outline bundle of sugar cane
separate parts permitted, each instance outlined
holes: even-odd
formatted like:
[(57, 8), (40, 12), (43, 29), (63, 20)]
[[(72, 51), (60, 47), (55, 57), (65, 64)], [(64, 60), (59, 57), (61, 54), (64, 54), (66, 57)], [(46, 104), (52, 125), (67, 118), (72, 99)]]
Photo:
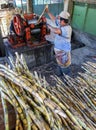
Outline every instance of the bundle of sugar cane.
[(86, 72), (87, 73), (93, 77), (95, 76), (96, 79), (96, 64), (95, 63), (87, 62), (88, 63), (83, 63), (82, 67)]
[[(38, 97), (42, 95), (42, 94), (40, 95), (34, 92), (37, 92), (33, 90), (34, 91), (31, 95), (31, 93), (25, 94), (30, 91), (23, 91), (22, 89), (20, 90), (19, 86), (15, 85), (16, 84), (11, 83), (8, 81), (1, 78), (0, 87), (1, 85), (1, 92), (2, 98), (4, 98), (10, 102), (14, 107), (15, 111), (18, 112), (20, 120), (23, 121), (19, 124), (22, 124), (23, 122), (23, 126), (22, 126), (24, 129), (28, 129), (29, 125), (29, 121), (31, 117), (31, 119), (30, 126), (33, 121), (34, 123), (35, 127), (41, 129), (39, 130), (48, 129), (46, 128), (50, 129), (54, 127), (54, 129), (63, 129), (63, 127), (64, 127), (62, 122), (61, 117), (65, 119), (69, 119), (66, 115), (67, 114), (71, 116), (74, 116), (61, 104), (59, 103), (57, 99), (48, 92), (45, 89), (46, 94), (51, 97), (48, 98), (48, 100), (46, 95), (45, 95), (43, 95), (43, 97), (45, 96), (44, 101), (43, 101), (41, 97)], [(73, 127), (77, 127), (75, 128), (79, 129), (79, 123), (77, 123), (74, 117), (70, 117), (70, 123), (71, 121), (71, 119), (74, 123), (73, 126)], [(4, 93), (7, 97), (8, 95), (7, 99), (4, 95)], [(66, 114), (64, 111), (66, 110)], [(32, 124), (32, 128), (33, 130), (33, 126)], [(57, 102), (59, 104), (56, 104)], [(81, 126), (80, 130), (82, 128)], [(75, 125), (76, 123), (76, 126), (74, 126)], [(55, 102), (56, 99), (56, 103)], [(58, 105), (60, 104), (60, 106)], [(52, 100), (53, 99), (55, 100)]]
[[(60, 81), (57, 77), (56, 80), (58, 84), (55, 86), (57, 87), (51, 88), (49, 86), (48, 90), (49, 88), (50, 93), (54, 94), (65, 106), (73, 112), (75, 113), (75, 116), (77, 120), (79, 116), (81, 120), (79, 120), (82, 125), (83, 125), (84, 129), (87, 129), (87, 127), (93, 130), (95, 130), (96, 128), (96, 104), (94, 104), (90, 98), (88, 98), (85, 92), (87, 88), (86, 88), (84, 92), (83, 90), (84, 88), (82, 89), (78, 86), (84, 87), (79, 84), (79, 82), (78, 84), (76, 80), (69, 77), (65, 75), (64, 80), (64, 82)], [(86, 123), (84, 124), (83, 122), (82, 124), (82, 120)], [(96, 101), (93, 98), (94, 102)], [(95, 90), (94, 92), (96, 92)], [(90, 92), (89, 93), (90, 95)]]
[(6, 10), (5, 12), (5, 16), (4, 14), (2, 19), (1, 17), (1, 23), (0, 23), (2, 27), (2, 32), (3, 30), (4, 35), (9, 35), (7, 34), (11, 31), (9, 30), (10, 28), (11, 20), (12, 20), (15, 14), (19, 14), (22, 15), (21, 12), (22, 11), (18, 8), (14, 8), (16, 9)]
[[(62, 82), (57, 76), (55, 80), (56, 80), (58, 84), (57, 83), (56, 87), (52, 88), (49, 87), (49, 92), (57, 96), (61, 102), (69, 107), (70, 106), (66, 104), (69, 104), (73, 106), (71, 108), (73, 112), (74, 110), (76, 114), (77, 111), (77, 115), (82, 118), (82, 116), (85, 123), (86, 121), (86, 125), (84, 125), (84, 129), (86, 126), (87, 125), (90, 129), (95, 130), (96, 128), (96, 76), (95, 78), (96, 72), (95, 70), (96, 64), (94, 63), (89, 62), (85, 64), (84, 65), (82, 68), (85, 68), (85, 66), (86, 64), (86, 68), (87, 68), (85, 73), (78, 73), (81, 75), (74, 79), (66, 75), (64, 77), (64, 82)], [(90, 66), (90, 70), (89, 68)]]
[[(47, 84), (44, 78), (39, 77), (36, 72), (33, 74), (31, 74), (22, 55), (20, 57), (16, 52), (16, 62), (14, 62), (10, 57), (10, 61), (12, 66), (11, 70), (10, 68), (3, 65), (0, 65), (0, 91), (2, 99), (4, 110), (8, 110), (6, 108), (6, 100), (13, 106), (16, 113), (16, 130), (52, 130), (50, 129), (57, 130), (84, 130), (82, 129), (89, 130), (95, 130), (96, 126), (95, 121), (96, 123), (96, 119), (94, 115), (96, 115), (96, 111), (95, 110), (96, 104), (93, 103), (89, 97), (86, 97), (87, 94), (78, 87), (80, 84), (77, 79), (73, 79), (67, 76), (65, 76), (64, 83), (57, 77), (56, 76), (57, 83), (56, 87), (52, 87)], [(10, 129), (9, 128), (8, 121), (8, 115), (6, 111), (5, 112), (5, 125), (6, 130)], [(89, 85), (84, 79), (85, 84)], [(87, 92), (90, 93), (90, 91)]]
[[(12, 61), (12, 59), (10, 59), (10, 60), (12, 64), (12, 70), (9, 68), (3, 65), (0, 65), (0, 76), (1, 74), (0, 81), (0, 90), (2, 99), (6, 100), (12, 104), (16, 112), (16, 129), (19, 129), (19, 126), (21, 129), (28, 130), (33, 129), (33, 130), (37, 129), (44, 130), (50, 129), (61, 130), (66, 128), (66, 122), (70, 124), (71, 121), (71, 127), (75, 129), (79, 129), (81, 130), (83, 129), (79, 122), (75, 118), (72, 113), (68, 110), (66, 106), (61, 103), (56, 97), (49, 93), (49, 91), (43, 87), (41, 86), (42, 82), (38, 80), (38, 76), (35, 72), (35, 77), (29, 72), (28, 67), (27, 67), (22, 55), (21, 56), (20, 58), (18, 54), (16, 54), (16, 62)], [(7, 122), (9, 121), (4, 121)], [(7, 126), (6, 129), (8, 128)]]
[(3, 12), (2, 13), (1, 24), (0, 22), (2, 29), (3, 35), (8, 35), (9, 32), (9, 28), (13, 15), (12, 13), (15, 11), (11, 10), (9, 10), (11, 11), (7, 10)]

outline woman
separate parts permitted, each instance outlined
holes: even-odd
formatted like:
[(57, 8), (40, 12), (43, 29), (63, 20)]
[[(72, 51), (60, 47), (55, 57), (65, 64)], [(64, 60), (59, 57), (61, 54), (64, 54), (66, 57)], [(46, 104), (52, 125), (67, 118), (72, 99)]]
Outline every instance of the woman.
[(52, 21), (55, 21), (55, 23), (57, 27), (58, 28), (52, 28), (52, 26), (48, 26), (52, 32), (53, 31), (56, 34), (54, 42), (54, 49), (56, 57), (57, 63), (58, 63), (61, 74), (62, 75), (63, 73), (68, 74), (69, 74), (70, 70), (71, 60), (71, 53), (70, 55), (71, 49), (71, 37), (72, 29), (70, 25), (68, 23), (69, 16), (70, 16), (68, 12), (66, 12), (62, 11), (59, 15), (58, 17), (53, 16), (49, 11), (47, 7), (46, 9), (46, 13), (48, 14)]

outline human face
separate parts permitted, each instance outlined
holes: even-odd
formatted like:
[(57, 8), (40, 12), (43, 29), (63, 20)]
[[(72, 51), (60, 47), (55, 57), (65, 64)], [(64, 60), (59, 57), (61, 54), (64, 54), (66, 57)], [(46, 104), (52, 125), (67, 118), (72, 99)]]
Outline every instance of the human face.
[(65, 26), (67, 24), (64, 22), (64, 18), (60, 17), (60, 24), (61, 26)]

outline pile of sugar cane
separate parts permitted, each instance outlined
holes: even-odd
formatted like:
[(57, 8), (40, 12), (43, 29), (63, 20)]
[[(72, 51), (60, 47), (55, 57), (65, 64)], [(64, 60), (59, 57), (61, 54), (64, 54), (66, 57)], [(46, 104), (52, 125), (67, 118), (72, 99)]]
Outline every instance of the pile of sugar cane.
[(19, 14), (22, 15), (21, 12), (22, 11), (18, 8), (14, 8), (16, 9), (10, 9), (12, 10), (8, 9), (6, 10), (0, 11), (0, 17), (1, 15), (0, 22), (0, 26), (2, 31), (2, 35), (5, 36), (7, 36), (9, 34), (10, 30), (11, 21), (13, 18), (15, 14)]
[(51, 86), (46, 83), (45, 78), (41, 78), (41, 76), (38, 76), (36, 72), (34, 74), (30, 73), (30, 72), (23, 57), (23, 55), (20, 55), (16, 54), (16, 59), (15, 63), (10, 57), (11, 67), (11, 68), (7, 66), (7, 67), (3, 65), (0, 65), (0, 92), (4, 111), (5, 123), (5, 130), (9, 130), (9, 120), (6, 102), (7, 101), (13, 106), (16, 114), (16, 130), (96, 130), (96, 64), (94, 63), (88, 62), (82, 66), (86, 72), (84, 73), (79, 73), (79, 76), (74, 79), (66, 75), (64, 77), (64, 82), (63, 82), (57, 77), (55, 77), (56, 82), (57, 82), (56, 86), (51, 87)]

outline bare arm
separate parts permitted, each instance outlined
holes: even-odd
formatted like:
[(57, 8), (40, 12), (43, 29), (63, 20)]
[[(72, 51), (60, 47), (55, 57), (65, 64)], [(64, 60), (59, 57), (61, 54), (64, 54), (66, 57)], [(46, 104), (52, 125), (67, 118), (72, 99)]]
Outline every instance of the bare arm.
[(51, 13), (50, 13), (48, 8), (46, 8), (45, 12), (47, 13), (51, 20), (55, 20), (57, 18)]
[(51, 20), (55, 20), (56, 18), (54, 15), (49, 12), (48, 13), (48, 14)]
[(55, 28), (49, 25), (48, 24), (48, 28), (53, 32), (56, 34), (60, 34), (59, 35), (62, 33), (60, 29), (59, 28)]

